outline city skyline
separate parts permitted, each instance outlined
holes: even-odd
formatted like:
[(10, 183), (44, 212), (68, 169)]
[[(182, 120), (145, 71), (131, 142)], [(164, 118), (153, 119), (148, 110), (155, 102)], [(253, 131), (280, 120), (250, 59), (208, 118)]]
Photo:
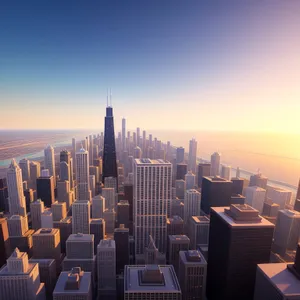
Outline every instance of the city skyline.
[[(260, 2), (250, 1), (243, 3), (239, 1), (205, 3), (192, 0), (189, 5), (178, 1), (142, 4), (136, 1), (118, 4), (116, 9), (112, 3), (100, 3), (87, 6), (76, 1), (72, 3), (72, 10), (67, 4), (59, 3), (29, 5), (24, 3), (19, 3), (19, 9), (8, 3), (4, 4), (0, 13), (0, 26), (4, 46), (0, 50), (0, 93), (2, 109), (1, 129), (35, 128), (44, 129), (99, 128), (99, 112), (106, 102), (107, 88), (112, 88), (112, 105), (119, 108), (115, 116), (117, 129), (121, 127), (121, 118), (131, 119), (142, 128), (156, 129), (261, 131), (299, 133), (298, 116), (300, 91), (296, 79), (300, 77), (300, 60), (298, 54), (300, 49), (299, 26), (300, 3), (296, 1), (273, 1)], [(152, 122), (154, 114), (160, 117), (160, 123)], [(36, 118), (24, 118), (33, 112)], [(10, 118), (13, 111), (15, 119)]]

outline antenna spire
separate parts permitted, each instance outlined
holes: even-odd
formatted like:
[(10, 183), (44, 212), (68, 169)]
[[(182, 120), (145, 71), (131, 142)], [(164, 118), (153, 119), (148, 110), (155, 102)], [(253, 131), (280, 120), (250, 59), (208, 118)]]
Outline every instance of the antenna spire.
[(110, 91), (110, 105), (112, 108), (112, 97), (111, 88)]
[(107, 90), (107, 108), (109, 106), (108, 97), (108, 87)]

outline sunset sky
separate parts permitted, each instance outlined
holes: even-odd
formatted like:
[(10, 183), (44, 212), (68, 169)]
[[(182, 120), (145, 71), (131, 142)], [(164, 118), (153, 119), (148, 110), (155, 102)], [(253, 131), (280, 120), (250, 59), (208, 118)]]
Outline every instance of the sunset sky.
[(152, 129), (267, 131), (300, 133), (300, 0), (278, 0), (140, 1), (55, 1), (8, 1), (0, 5), (0, 129), (53, 128), (103, 128), (107, 88), (112, 89), (116, 126), (120, 126), (122, 117), (127, 118), (129, 128), (139, 127)]

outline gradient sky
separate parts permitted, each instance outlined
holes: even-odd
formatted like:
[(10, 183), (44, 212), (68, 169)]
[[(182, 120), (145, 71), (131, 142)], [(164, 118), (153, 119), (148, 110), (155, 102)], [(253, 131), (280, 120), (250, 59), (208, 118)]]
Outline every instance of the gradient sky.
[(299, 117), (300, 107), (300, 0), (253, 0), (137, 1), (40, 1), (1, 1), (0, 13), (0, 129), (15, 128), (103, 128), (107, 88), (112, 88), (116, 126), (120, 126), (121, 117), (126, 117), (130, 128), (140, 127), (150, 129), (277, 131), (300, 133)]

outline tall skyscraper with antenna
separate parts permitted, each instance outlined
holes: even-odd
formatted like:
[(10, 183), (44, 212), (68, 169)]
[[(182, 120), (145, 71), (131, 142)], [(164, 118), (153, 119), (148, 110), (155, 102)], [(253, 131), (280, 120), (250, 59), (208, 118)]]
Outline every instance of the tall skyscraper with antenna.
[(118, 177), (117, 173), (116, 152), (115, 141), (114, 128), (113, 109), (111, 103), (111, 94), (110, 97), (110, 106), (107, 98), (107, 103), (105, 121), (104, 143), (103, 158), (103, 171), (102, 182), (104, 183), (106, 177), (111, 177), (116, 178), (116, 182)]
[(124, 118), (122, 118), (122, 150), (125, 151), (126, 149), (126, 119)]

